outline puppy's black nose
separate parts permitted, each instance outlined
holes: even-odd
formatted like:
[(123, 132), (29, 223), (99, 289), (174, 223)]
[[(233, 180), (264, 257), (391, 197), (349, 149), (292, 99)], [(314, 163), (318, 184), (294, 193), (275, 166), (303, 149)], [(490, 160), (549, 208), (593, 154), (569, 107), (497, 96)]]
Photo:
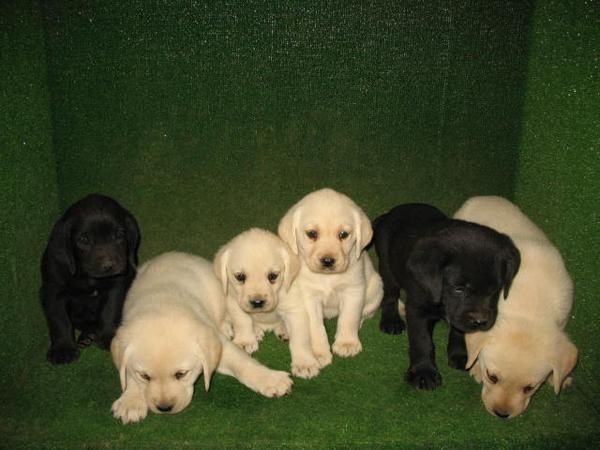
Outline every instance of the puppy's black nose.
[(477, 329), (484, 329), (488, 327), (490, 316), (486, 313), (482, 313), (476, 312), (469, 315), (469, 323), (472, 328)]
[(328, 268), (330, 268), (334, 266), (336, 261), (334, 258), (330, 257), (324, 257), (320, 259), (320, 261), (323, 267)]
[(263, 307), (266, 302), (264, 299), (260, 298), (254, 298), (249, 301), (250, 304), (253, 309), (259, 309)]
[(471, 326), (472, 324), (473, 328), (483, 328), (487, 326), (488, 322), (487, 320), (472, 319)]
[(173, 405), (161, 404), (159, 404), (155, 406), (159, 411), (165, 413), (169, 412), (173, 409)]
[(109, 272), (113, 270), (114, 266), (114, 262), (111, 260), (103, 260), (101, 264), (101, 270), (104, 272)]
[(511, 414), (507, 413), (503, 410), (494, 410), (494, 414), (499, 417), (505, 419), (509, 417), (510, 415)]

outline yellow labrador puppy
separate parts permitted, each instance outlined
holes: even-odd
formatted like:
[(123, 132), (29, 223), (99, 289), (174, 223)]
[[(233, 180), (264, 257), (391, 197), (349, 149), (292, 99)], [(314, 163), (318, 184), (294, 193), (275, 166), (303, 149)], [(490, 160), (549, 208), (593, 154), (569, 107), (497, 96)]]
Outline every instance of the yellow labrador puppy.
[(454, 214), (457, 218), (482, 224), (509, 235), (521, 253), (521, 266), (514, 280), (507, 300), (499, 302), (498, 318), (493, 328), (486, 332), (469, 333), (465, 335), (468, 354), (467, 368), (471, 367), (471, 373), (477, 381), (483, 384), (482, 399), (488, 412), (502, 418), (511, 418), (523, 413), (537, 389), (547, 380), (558, 394), (577, 361), (577, 350), (564, 331), (572, 305), (572, 282), (558, 251), (550, 242), (542, 231), (512, 203), (500, 197), (472, 197)]
[(282, 339), (288, 339), (291, 356), (291, 371), (296, 377), (311, 378), (319, 374), (319, 365), (312, 353), (308, 325), (308, 320), (304, 304), (298, 295), (289, 295), (292, 282), (299, 271), (299, 259), (279, 237), (265, 230), (253, 228), (235, 237), (218, 251), (214, 261), (215, 272), (221, 281), (226, 298), (227, 311), (232, 327), (233, 342), (249, 353), (256, 351), (265, 331), (273, 331)]
[(124, 423), (137, 422), (146, 417), (148, 409), (159, 414), (180, 412), (190, 403), (197, 377), (203, 372), (205, 389), (209, 388), (211, 375), (215, 371), (236, 377), (241, 383), (267, 397), (279, 397), (289, 392), (293, 383), (286, 372), (271, 370), (260, 364), (228, 340), (219, 330), (225, 314), (225, 310), (220, 284), (214, 275), (211, 263), (199, 257), (183, 253), (171, 252), (159, 256), (142, 265), (127, 295), (124, 306), (122, 324), (117, 331), (111, 345), (113, 360), (119, 372), (122, 394), (112, 405), (113, 415)]
[(321, 189), (307, 195), (289, 209), (279, 223), (278, 234), (300, 258), (301, 266), (296, 282), (308, 312), (310, 335), (313, 352), (322, 368), (330, 363), (332, 357), (323, 319), (338, 316), (336, 334), (332, 349), (338, 356), (349, 357), (357, 354), (363, 350), (358, 334), (362, 321), (375, 313), (383, 297), (383, 286), (380, 276), (374, 269), (368, 254), (363, 250), (370, 241), (373, 233), (369, 219), (359, 207), (348, 197), (331, 189)]

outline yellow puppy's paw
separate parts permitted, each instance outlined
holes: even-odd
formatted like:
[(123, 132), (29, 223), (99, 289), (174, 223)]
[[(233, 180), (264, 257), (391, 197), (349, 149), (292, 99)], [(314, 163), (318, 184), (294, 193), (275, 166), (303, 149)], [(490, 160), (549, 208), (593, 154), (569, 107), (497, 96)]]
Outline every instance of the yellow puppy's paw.
[(309, 379), (316, 377), (320, 371), (320, 367), (319, 362), (312, 356), (310, 357), (297, 358), (292, 361), (291, 367), (291, 371), (293, 375), (300, 378)]
[(258, 392), (263, 395), (270, 398), (283, 396), (291, 392), (293, 382), (288, 373), (281, 371), (269, 370), (262, 380), (261, 384), (258, 388)]
[(239, 347), (245, 351), (246, 353), (251, 354), (258, 350), (259, 345), (257, 340), (254, 338), (255, 339), (250, 338), (246, 339), (242, 338), (234, 338), (233, 342)]
[(353, 340), (345, 341), (336, 340), (332, 347), (333, 352), (337, 355), (343, 357), (351, 357), (356, 355), (362, 351), (362, 344), (357, 340)]
[(318, 362), (320, 368), (323, 368), (331, 364), (332, 360), (332, 354), (329, 348), (319, 349), (317, 349), (313, 348), (313, 353)]
[(123, 424), (139, 422), (146, 417), (148, 408), (144, 399), (139, 397), (123, 395), (112, 404), (112, 412), (114, 417), (121, 420)]
[(254, 327), (254, 332), (257, 342), (261, 342), (264, 337), (265, 332), (263, 328), (262, 328), (258, 325), (255, 324)]
[(222, 334), (223, 334), (230, 340), (232, 340), (234, 336), (234, 331), (232, 323), (228, 321), (223, 321), (220, 326), (220, 330)]

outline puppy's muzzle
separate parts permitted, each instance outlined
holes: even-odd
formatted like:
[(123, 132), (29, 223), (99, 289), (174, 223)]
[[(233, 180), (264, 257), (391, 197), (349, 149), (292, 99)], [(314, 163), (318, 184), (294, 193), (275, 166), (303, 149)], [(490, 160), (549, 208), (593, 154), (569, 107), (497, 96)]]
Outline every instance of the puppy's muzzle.
[(494, 322), (494, 315), (488, 312), (472, 312), (467, 315), (467, 324), (471, 330), (484, 331), (490, 329)]
[(336, 259), (330, 256), (325, 256), (319, 259), (322, 268), (329, 270), (333, 270), (335, 268), (336, 260)]
[(249, 304), (251, 308), (255, 310), (259, 310), (263, 308), (266, 304), (266, 300), (260, 297), (256, 297), (249, 300)]

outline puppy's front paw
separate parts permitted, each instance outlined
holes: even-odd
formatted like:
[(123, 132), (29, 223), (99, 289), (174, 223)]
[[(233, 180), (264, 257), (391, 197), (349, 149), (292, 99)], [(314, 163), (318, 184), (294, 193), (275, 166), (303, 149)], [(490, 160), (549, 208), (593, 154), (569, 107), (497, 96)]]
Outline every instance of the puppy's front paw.
[(123, 424), (138, 422), (142, 420), (146, 417), (148, 408), (144, 399), (139, 397), (123, 394), (120, 398), (115, 401), (112, 406), (112, 412), (114, 417), (121, 420)]
[(48, 361), (52, 364), (67, 364), (72, 362), (79, 358), (80, 354), (80, 350), (74, 345), (63, 345), (59, 346), (55, 346), (50, 348), (47, 354)]
[(241, 338), (234, 338), (233, 342), (239, 347), (243, 349), (246, 353), (251, 354), (258, 350), (258, 341), (254, 338), (248, 338), (244, 339), (243, 337)]
[(285, 326), (281, 324), (276, 327), (274, 331), (278, 339), (279, 339), (284, 342), (288, 342), (289, 340), (289, 335)]
[(97, 336), (92, 332), (82, 332), (79, 336), (77, 340), (77, 344), (79, 348), (85, 348), (89, 346), (97, 340)]
[(255, 324), (254, 327), (254, 332), (257, 342), (261, 342), (264, 337), (264, 329), (263, 329), (259, 326)]
[(331, 364), (332, 360), (332, 354), (329, 348), (327, 347), (321, 349), (319, 348), (313, 348), (313, 353), (319, 364), (320, 368), (323, 368)]
[(402, 334), (406, 327), (404, 321), (398, 316), (392, 316), (388, 317), (388, 316), (382, 314), (381, 321), (380, 319), (379, 327), (381, 331), (387, 334), (391, 334), (396, 335)]
[(466, 365), (468, 358), (466, 351), (455, 351), (452, 353), (448, 354), (448, 363), (449, 367), (460, 370), (465, 371), (466, 369)]
[(431, 390), (435, 389), (442, 384), (442, 378), (438, 370), (434, 367), (429, 367), (414, 368), (409, 368), (406, 375), (406, 381), (410, 384), (418, 389), (422, 389)]
[(291, 392), (293, 382), (290, 376), (287, 372), (271, 370), (269, 369), (262, 379), (260, 385), (257, 390), (260, 394), (270, 398), (283, 396)]
[(320, 368), (319, 362), (315, 358), (311, 356), (302, 357), (296, 358), (292, 361), (291, 368), (292, 375), (302, 378), (306, 379), (310, 379), (315, 377), (319, 374)]
[(362, 343), (358, 340), (336, 340), (332, 347), (333, 352), (338, 355), (342, 357), (351, 357), (356, 355), (362, 351)]

